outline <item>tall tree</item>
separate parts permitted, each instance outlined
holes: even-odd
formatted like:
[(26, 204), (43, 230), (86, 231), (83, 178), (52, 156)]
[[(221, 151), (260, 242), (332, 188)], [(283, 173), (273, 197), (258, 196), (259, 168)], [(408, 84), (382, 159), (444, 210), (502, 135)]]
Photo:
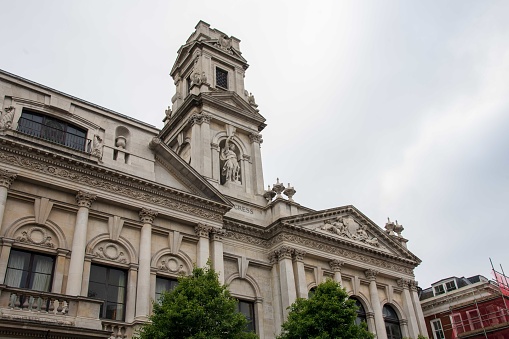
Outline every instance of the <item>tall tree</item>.
[(373, 339), (374, 335), (368, 331), (365, 324), (356, 325), (355, 320), (357, 316), (357, 308), (354, 301), (348, 298), (346, 291), (337, 283), (331, 280), (327, 281), (317, 286), (314, 294), (308, 299), (299, 299), (290, 306), (290, 312), (288, 316), (288, 320), (282, 325), (282, 334), (277, 338), (282, 339), (299, 339), (304, 338), (327, 339), (337, 338), (346, 339)]
[(154, 303), (153, 313), (150, 318), (151, 322), (145, 325), (138, 334), (139, 339), (164, 339), (173, 338), (178, 339), (182, 338), (205, 339), (246, 339), (259, 338), (253, 333), (245, 332), (247, 321), (244, 315), (236, 311), (236, 300), (230, 294), (226, 287), (219, 283), (217, 273), (211, 268), (195, 268), (191, 276), (179, 278), (179, 284), (171, 291), (165, 292), (158, 303)]

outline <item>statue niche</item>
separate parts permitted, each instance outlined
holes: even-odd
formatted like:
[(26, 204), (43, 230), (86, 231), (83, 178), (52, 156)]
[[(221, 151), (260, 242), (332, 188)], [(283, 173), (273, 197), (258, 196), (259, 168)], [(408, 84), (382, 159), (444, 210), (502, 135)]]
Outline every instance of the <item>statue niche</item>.
[(232, 141), (233, 136), (230, 136), (226, 139), (221, 141), (219, 145), (220, 147), (220, 182), (222, 186), (229, 183), (241, 184), (241, 176), (239, 159), (240, 157), (240, 153), (238, 148)]

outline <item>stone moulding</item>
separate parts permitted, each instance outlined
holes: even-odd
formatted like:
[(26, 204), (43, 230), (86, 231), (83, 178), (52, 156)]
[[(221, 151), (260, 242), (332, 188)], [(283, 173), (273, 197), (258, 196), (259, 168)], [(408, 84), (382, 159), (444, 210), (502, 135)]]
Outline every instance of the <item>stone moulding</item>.
[[(229, 220), (225, 220), (225, 228), (227, 232), (224, 238), (251, 244), (269, 249), (283, 242), (295, 244), (304, 246), (330, 254), (362, 262), (373, 266), (382, 268), (413, 276), (413, 268), (419, 263), (407, 259), (403, 259), (391, 254), (376, 249), (372, 249), (345, 241), (339, 238), (327, 236), (308, 229), (298, 228), (293, 225), (289, 225), (284, 223), (277, 225), (278, 232), (277, 233), (272, 230), (266, 230), (252, 226), (244, 225)], [(352, 250), (341, 248), (337, 246), (338, 241), (352, 247)], [(380, 258), (362, 254), (356, 251), (361, 249)], [(395, 263), (397, 261), (402, 262), (402, 264)]]
[[(159, 186), (154, 183), (143, 185), (144, 181), (139, 179), (139, 183), (131, 183), (116, 179), (114, 173), (105, 173), (105, 171), (89, 164), (82, 164), (78, 161), (74, 160), (85, 168), (79, 168), (69, 163), (65, 163), (54, 159), (48, 160), (29, 153), (23, 153), (23, 155), (9, 154), (12, 153), (22, 153), (15, 150), (7, 149), (0, 147), (0, 161), (9, 164), (62, 179), (70, 180), (76, 183), (118, 194), (123, 196), (176, 210), (187, 213), (194, 214), (207, 219), (221, 222), (223, 218), (223, 212), (220, 208), (198, 203), (199, 197), (194, 197), (186, 198), (184, 192), (179, 191), (171, 192), (172, 190), (166, 187), (159, 187), (165, 191), (156, 190)], [(124, 175), (118, 175), (118, 179), (133, 179)], [(171, 198), (167, 197), (168, 193), (172, 194)]]

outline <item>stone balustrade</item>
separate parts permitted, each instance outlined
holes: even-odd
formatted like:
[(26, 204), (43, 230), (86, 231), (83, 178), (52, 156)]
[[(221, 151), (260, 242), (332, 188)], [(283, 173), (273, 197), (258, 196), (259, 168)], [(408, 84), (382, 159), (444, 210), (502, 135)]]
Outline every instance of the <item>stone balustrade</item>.
[(103, 328), (99, 317), (101, 305), (103, 301), (77, 296), (73, 296), (9, 287), (5, 285), (0, 285), (0, 318), (9, 319), (21, 321), (25, 320), (36, 321), (42, 324), (46, 323), (54, 325), (65, 326), (76, 328), (85, 328), (99, 330)]
[(110, 335), (109, 339), (123, 339), (128, 337), (127, 332), (131, 329), (127, 327), (125, 323), (111, 320), (104, 320), (103, 318), (102, 323), (102, 330), (112, 332), (111, 337)]

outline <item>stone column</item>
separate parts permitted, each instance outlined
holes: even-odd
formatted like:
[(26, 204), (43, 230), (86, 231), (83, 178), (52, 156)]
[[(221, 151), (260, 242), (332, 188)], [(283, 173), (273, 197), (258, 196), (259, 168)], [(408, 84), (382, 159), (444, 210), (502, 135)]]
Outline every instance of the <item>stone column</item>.
[(295, 280), (292, 262), (292, 256), (294, 249), (286, 246), (283, 246), (276, 250), (279, 261), (279, 276), (280, 280), (281, 294), (283, 313), (283, 321), (286, 321), (289, 313), (288, 307), (295, 302), (297, 296), (295, 286)]
[(295, 249), (293, 252), (293, 261), (295, 276), (295, 282), (297, 293), (297, 297), (302, 298), (308, 298), (308, 292), (307, 288), (305, 272), (303, 259), (306, 254), (304, 250)]
[(334, 281), (338, 283), (343, 287), (342, 285), (341, 268), (344, 264), (344, 262), (340, 260), (334, 259), (335, 260), (331, 260), (329, 263), (331, 269), (334, 273)]
[(146, 320), (149, 316), (150, 300), (150, 279), (151, 257), (151, 233), (152, 223), (159, 212), (144, 208), (139, 213), (140, 220), (143, 224), (140, 237), (139, 258), (139, 264), (136, 294), (136, 319)]
[(226, 230), (216, 228), (212, 228), (211, 232), (212, 252), (211, 257), (212, 255), (212, 265), (214, 269), (218, 274), (218, 277), (220, 284), (224, 284), (224, 269), (223, 248), (223, 244), (222, 240), (224, 235), (226, 234)]
[(11, 249), (12, 247), (12, 243), (15, 241), (12, 239), (3, 238), (2, 241), (2, 248), (0, 254), (0, 285), (4, 284), (7, 267)]
[(403, 289), (402, 297), (403, 305), (407, 320), (409, 330), (408, 337), (416, 338), (419, 333), (418, 324), (417, 324), (415, 312), (409, 289), (409, 281), (405, 279), (398, 279), (397, 282), (398, 286)]
[(93, 202), (96, 198), (95, 194), (79, 191), (75, 198), (79, 206), (77, 214), (71, 250), (71, 255), (66, 292), (67, 295), (77, 296), (81, 293), (83, 270), (84, 266), (85, 252), (87, 241), (87, 234), (89, 210)]
[(271, 270), (272, 290), (272, 298), (274, 319), (275, 333), (276, 336), (281, 333), (282, 317), (281, 295), (280, 282), (278, 271), (278, 257), (276, 251), (269, 252), (269, 261), (272, 266)]
[(377, 339), (387, 339), (387, 337), (383, 315), (378, 293), (376, 282), (376, 277), (379, 271), (371, 270), (365, 270), (365, 277), (370, 281), (369, 286), (370, 299), (374, 313), (375, 325)]
[(62, 292), (63, 279), (65, 270), (66, 259), (66, 255), (70, 252), (67, 250), (63, 249), (59, 248), (58, 250), (57, 248), (57, 256), (55, 265), (53, 282), (51, 291), (53, 292), (51, 293), (56, 293), (61, 294)]
[(252, 148), (252, 160), (253, 166), (252, 177), (255, 178), (254, 187), (254, 192), (258, 194), (263, 194), (264, 192), (263, 170), (262, 165), (261, 150), (260, 150), (263, 140), (261, 134), (250, 134), (249, 137), (251, 142)]
[(198, 224), (195, 228), (195, 232), (199, 237), (197, 248), (197, 256), (196, 265), (199, 267), (205, 267), (209, 258), (209, 232), (211, 231), (212, 227), (202, 224)]
[[(405, 319), (401, 319), (399, 322), (400, 327), (401, 329), (402, 335), (404, 338), (408, 338), (408, 337), (412, 338), (412, 337), (410, 333), (409, 334), (408, 321)], [(417, 338), (417, 336), (413, 337), (413, 338)]]
[(7, 200), (8, 190), (10, 186), (17, 176), (17, 175), (13, 173), (6, 170), (0, 169), (0, 236), (3, 236), (4, 231), (3, 226), (3, 218), (5, 210), (6, 202)]
[(409, 287), (413, 305), (415, 310), (417, 321), (417, 322), (419, 329), (419, 333), (425, 336), (426, 337), (428, 337), (428, 334), (426, 325), (421, 305), (417, 291), (418, 283), (417, 281), (411, 281), (413, 280), (409, 281)]

